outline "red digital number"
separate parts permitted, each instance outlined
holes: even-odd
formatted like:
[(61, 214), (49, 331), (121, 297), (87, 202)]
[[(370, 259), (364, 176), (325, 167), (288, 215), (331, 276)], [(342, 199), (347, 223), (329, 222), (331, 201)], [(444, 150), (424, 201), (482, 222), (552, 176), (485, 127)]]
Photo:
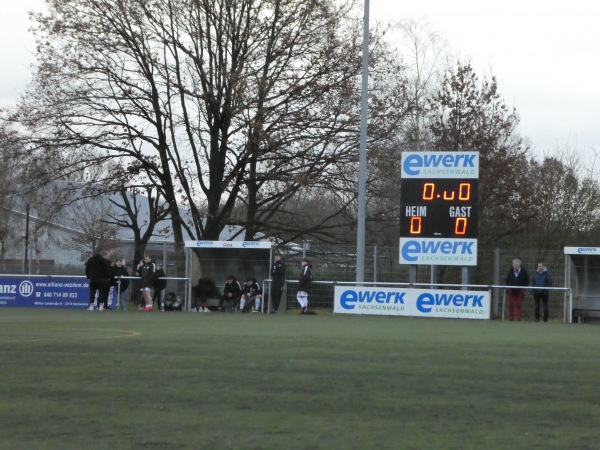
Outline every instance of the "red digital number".
[(421, 234), (422, 221), (422, 217), (416, 216), (415, 217), (411, 217), (410, 228), (410, 234)]
[(455, 234), (458, 235), (464, 235), (466, 234), (468, 219), (464, 217), (458, 217), (460, 218), (456, 218), (455, 225)]
[(459, 200), (465, 201), (470, 200), (471, 196), (471, 183), (461, 183), (459, 186)]
[(423, 200), (433, 200), (434, 197), (435, 185), (434, 183), (425, 183), (423, 187)]

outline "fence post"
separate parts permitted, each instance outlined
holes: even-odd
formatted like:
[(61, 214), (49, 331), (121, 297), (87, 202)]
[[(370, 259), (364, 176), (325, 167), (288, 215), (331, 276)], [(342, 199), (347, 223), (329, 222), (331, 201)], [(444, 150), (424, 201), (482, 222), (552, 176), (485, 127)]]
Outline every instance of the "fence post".
[[(494, 273), (493, 285), (499, 285), (500, 257), (500, 251), (498, 247), (494, 251), (494, 270), (493, 275)], [(498, 288), (494, 288), (493, 295), (493, 301), (492, 299), (493, 307), (493, 313), (494, 317), (498, 317), (499, 309), (499, 293)]]

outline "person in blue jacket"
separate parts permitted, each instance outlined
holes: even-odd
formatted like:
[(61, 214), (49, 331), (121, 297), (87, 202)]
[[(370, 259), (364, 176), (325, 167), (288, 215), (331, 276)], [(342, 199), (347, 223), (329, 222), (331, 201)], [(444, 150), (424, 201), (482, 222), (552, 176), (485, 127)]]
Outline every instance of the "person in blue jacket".
[(542, 289), (544, 288), (552, 286), (551, 274), (545, 266), (543, 262), (538, 262), (537, 269), (532, 278), (532, 286), (541, 289), (534, 289), (535, 313), (535, 318), (536, 322), (540, 322), (540, 301), (543, 306), (543, 321), (547, 323), (549, 314), (548, 309), (548, 305), (549, 293), (548, 289)]

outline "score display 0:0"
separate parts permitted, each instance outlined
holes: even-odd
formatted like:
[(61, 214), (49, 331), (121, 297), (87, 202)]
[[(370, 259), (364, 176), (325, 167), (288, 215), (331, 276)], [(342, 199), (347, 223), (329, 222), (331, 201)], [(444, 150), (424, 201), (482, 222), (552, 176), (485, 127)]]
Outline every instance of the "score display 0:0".
[[(455, 220), (455, 224), (454, 231), (455, 235), (465, 235), (467, 230), (468, 218), (464, 217), (457, 217)], [(422, 228), (422, 217), (418, 216), (413, 216), (415, 217), (411, 217), (409, 233), (412, 234), (417, 235), (421, 234)]]
[[(459, 183), (458, 192), (458, 201), (469, 201), (471, 198), (471, 183), (469, 182)], [(422, 200), (433, 200), (436, 198), (435, 189), (436, 183), (426, 182), (423, 186)], [(437, 198), (441, 198), (444, 200), (451, 201), (456, 200), (456, 191), (448, 191), (444, 190), (442, 194), (437, 194)]]

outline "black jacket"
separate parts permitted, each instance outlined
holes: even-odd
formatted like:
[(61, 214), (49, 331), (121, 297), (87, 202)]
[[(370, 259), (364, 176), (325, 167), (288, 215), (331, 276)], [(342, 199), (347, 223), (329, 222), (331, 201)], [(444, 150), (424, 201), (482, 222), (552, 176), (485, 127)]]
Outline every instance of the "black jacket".
[(94, 282), (109, 282), (111, 279), (112, 273), (109, 261), (102, 256), (103, 255), (97, 253), (88, 259), (85, 265), (85, 271), (86, 277), (89, 281)]
[[(223, 291), (224, 291), (224, 298), (229, 299), (235, 299), (240, 297), (242, 292), (242, 289), (240, 283), (235, 280), (231, 283), (225, 283)], [(232, 294), (231, 298), (230, 296), (229, 298), (228, 294)]]
[(152, 262), (144, 263), (143, 267), (138, 269), (138, 273), (141, 279), (141, 288), (153, 288), (155, 279), (156, 265)]
[(167, 280), (162, 279), (158, 279), (161, 278), (166, 277), (166, 275), (163, 269), (159, 269), (155, 271), (154, 276), (154, 289), (157, 290), (161, 291), (165, 289), (167, 285)]
[(129, 284), (129, 279), (120, 279), (117, 277), (128, 277), (129, 275), (127, 270), (125, 266), (118, 267), (120, 266), (113, 265), (111, 266), (112, 276), (111, 285), (116, 287), (119, 282), (121, 283), (120, 292), (124, 292), (128, 288)]
[(271, 276), (272, 280), (277, 281), (283, 281), (285, 277), (286, 267), (285, 263), (283, 261), (279, 260), (280, 261), (274, 261), (271, 271)]
[(308, 264), (303, 267), (300, 275), (299, 282), (298, 290), (303, 291), (308, 293), (311, 287), (312, 283), (312, 271), (311, 266)]
[[(526, 270), (522, 267), (516, 276), (514, 269), (511, 267), (508, 272), (506, 277), (505, 284), (508, 286), (523, 286), (521, 287), (529, 286), (530, 281), (529, 276)], [(509, 289), (513, 292), (517, 292), (522, 291), (522, 289)]]
[(258, 282), (254, 281), (250, 285), (246, 284), (243, 286), (242, 290), (244, 294), (249, 297), (254, 297), (262, 294), (262, 290), (261, 286)]

